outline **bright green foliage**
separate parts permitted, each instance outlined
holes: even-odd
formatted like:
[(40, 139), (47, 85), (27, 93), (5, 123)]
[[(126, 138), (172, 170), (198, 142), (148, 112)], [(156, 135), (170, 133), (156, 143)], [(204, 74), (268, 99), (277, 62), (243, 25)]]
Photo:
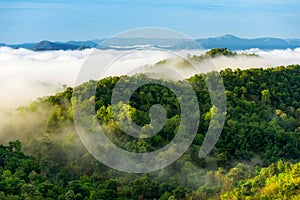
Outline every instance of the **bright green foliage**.
[(293, 164), (286, 162), (281, 161), (276, 164), (273, 164), (267, 168), (263, 168), (258, 175), (251, 179), (241, 182), (238, 187), (233, 189), (232, 191), (222, 195), (222, 199), (229, 199), (227, 200), (236, 199), (299, 199), (300, 195), (300, 163)]

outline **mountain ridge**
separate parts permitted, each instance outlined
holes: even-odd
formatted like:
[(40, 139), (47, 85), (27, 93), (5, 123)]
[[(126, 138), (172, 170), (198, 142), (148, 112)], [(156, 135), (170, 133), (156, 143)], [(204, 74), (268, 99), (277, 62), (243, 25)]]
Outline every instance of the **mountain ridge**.
[[(212, 37), (200, 39), (195, 39), (196, 43), (192, 44), (191, 40), (186, 39), (166, 38), (137, 38), (114, 38), (109, 40), (105, 42), (105, 45), (101, 44), (106, 39), (97, 40), (93, 40), (79, 41), (73, 40), (65, 42), (61, 42), (57, 41), (54, 42), (46, 40), (41, 41), (36, 43), (32, 43), (10, 44), (0, 43), (0, 47), (6, 46), (12, 48), (16, 49), (21, 48), (29, 49), (35, 51), (67, 50), (79, 50), (89, 48), (112, 49), (120, 50), (129, 49), (135, 49), (135, 46), (148, 45), (165, 49), (188, 49), (199, 48), (198, 44), (205, 49), (218, 48), (227, 48), (231, 50), (242, 50), (254, 48), (257, 48), (265, 50), (278, 49), (288, 49), (286, 48), (294, 49), (300, 47), (300, 39), (285, 39), (272, 37), (248, 38), (242, 38), (231, 34), (227, 34), (219, 37)], [(101, 46), (99, 47), (99, 43)]]

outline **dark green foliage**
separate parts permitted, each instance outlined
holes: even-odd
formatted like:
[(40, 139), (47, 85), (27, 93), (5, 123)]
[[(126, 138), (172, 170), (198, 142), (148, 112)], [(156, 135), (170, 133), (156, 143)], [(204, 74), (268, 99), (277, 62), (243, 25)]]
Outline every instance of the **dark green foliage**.
[[(188, 54), (188, 58), (182, 62), (178, 62), (183, 66), (185, 66), (191, 64), (188, 62), (193, 61), (198, 61), (196, 62), (202, 61), (206, 59), (214, 58), (222, 56), (229, 57), (239, 57), (237, 56), (244, 57), (259, 57), (259, 55), (252, 53), (253, 54), (245, 53), (238, 53), (230, 50), (226, 48), (213, 48), (203, 53), (205, 54), (197, 55), (192, 55)], [(169, 59), (165, 59), (156, 63), (157, 66), (166, 64), (171, 60)]]
[(258, 55), (254, 54), (249, 54), (243, 53), (239, 54), (235, 52), (231, 51), (226, 48), (212, 48), (212, 49), (206, 52), (205, 53), (205, 54), (198, 56), (195, 55), (189, 58), (194, 61), (201, 61), (205, 59), (218, 57), (221, 56), (231, 57), (244, 56), (254, 56), (258, 57)]

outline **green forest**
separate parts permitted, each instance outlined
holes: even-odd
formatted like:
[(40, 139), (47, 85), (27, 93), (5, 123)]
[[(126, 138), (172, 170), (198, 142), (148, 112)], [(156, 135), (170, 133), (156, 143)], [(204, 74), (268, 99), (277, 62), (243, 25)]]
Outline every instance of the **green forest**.
[[(197, 96), (200, 112), (199, 126), (192, 144), (180, 158), (168, 167), (153, 172), (137, 174), (123, 172), (109, 168), (94, 158), (84, 147), (77, 134), (73, 117), (73, 104), (80, 100), (73, 97), (73, 88), (68, 88), (64, 91), (55, 95), (41, 98), (27, 106), (18, 108), (13, 123), (8, 123), (0, 129), (3, 143), (0, 147), (0, 199), (67, 199), (71, 200), (92, 199), (136, 199), (140, 200), (149, 199), (171, 200), (196, 199), (300, 199), (300, 78), (300, 65), (291, 65), (265, 69), (257, 68), (242, 70), (225, 69), (219, 72), (224, 82), (227, 103), (226, 108), (226, 119), (221, 135), (213, 149), (207, 157), (200, 159), (198, 155), (212, 116), (219, 108), (212, 104), (205, 80), (215, 76), (215, 72), (195, 75), (187, 79)], [(96, 122), (105, 128), (107, 137), (119, 147), (132, 152), (147, 152), (156, 150), (166, 145), (174, 138), (180, 124), (180, 105), (172, 91), (158, 84), (148, 84), (139, 88), (132, 96), (128, 105), (131, 117), (136, 124), (143, 126), (150, 123), (149, 110), (152, 105), (160, 103), (165, 109), (167, 114), (166, 124), (158, 134), (150, 138), (134, 138), (121, 131), (114, 121), (111, 105), (111, 97), (114, 87), (121, 78), (131, 84), (141, 79), (147, 79), (147, 76), (123, 76), (121, 77), (109, 77), (98, 81), (92, 80), (76, 87), (81, 102), (95, 101)], [(212, 57), (220, 53), (215, 49), (200, 57), (191, 57), (191, 59), (204, 59), (208, 55)], [(158, 80), (181, 88), (181, 81)], [(84, 96), (95, 86), (96, 91), (94, 96)], [(236, 54), (225, 49), (220, 49), (230, 56), (236, 56)]]

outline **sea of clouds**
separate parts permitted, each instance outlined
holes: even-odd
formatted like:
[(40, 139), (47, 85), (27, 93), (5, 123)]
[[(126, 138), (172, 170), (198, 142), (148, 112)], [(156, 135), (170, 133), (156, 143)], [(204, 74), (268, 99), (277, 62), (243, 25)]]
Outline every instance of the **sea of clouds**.
[[(50, 95), (63, 90), (65, 86), (74, 86), (81, 68), (85, 63), (91, 53), (96, 51), (98, 56), (102, 57), (108, 64), (107, 60), (111, 61), (110, 65), (105, 72), (104, 76), (119, 75), (125, 74), (137, 67), (144, 66), (150, 66), (160, 61), (175, 55), (183, 56), (192, 55), (200, 55), (204, 53), (204, 50), (184, 50), (173, 53), (165, 51), (145, 50), (129, 51), (107, 50), (99, 50), (91, 49), (71, 51), (47, 51), (39, 52), (23, 49), (13, 49), (6, 47), (0, 47), (0, 90), (1, 94), (0, 105), (0, 112), (4, 110), (11, 109), (27, 104), (39, 97)], [(238, 68), (243, 69), (261, 67), (265, 68), (283, 65), (284, 66), (292, 64), (300, 64), (300, 48), (293, 49), (265, 51), (257, 49), (244, 50), (239, 52), (258, 54), (260, 57), (219, 57), (209, 62), (203, 62), (201, 65), (201, 71), (220, 70), (226, 68)], [(96, 79), (101, 76), (95, 73), (92, 77), (84, 77), (87, 79)], [(193, 72), (191, 73), (184, 76), (191, 76)], [(99, 62), (99, 67), (108, 67), (102, 66)]]

